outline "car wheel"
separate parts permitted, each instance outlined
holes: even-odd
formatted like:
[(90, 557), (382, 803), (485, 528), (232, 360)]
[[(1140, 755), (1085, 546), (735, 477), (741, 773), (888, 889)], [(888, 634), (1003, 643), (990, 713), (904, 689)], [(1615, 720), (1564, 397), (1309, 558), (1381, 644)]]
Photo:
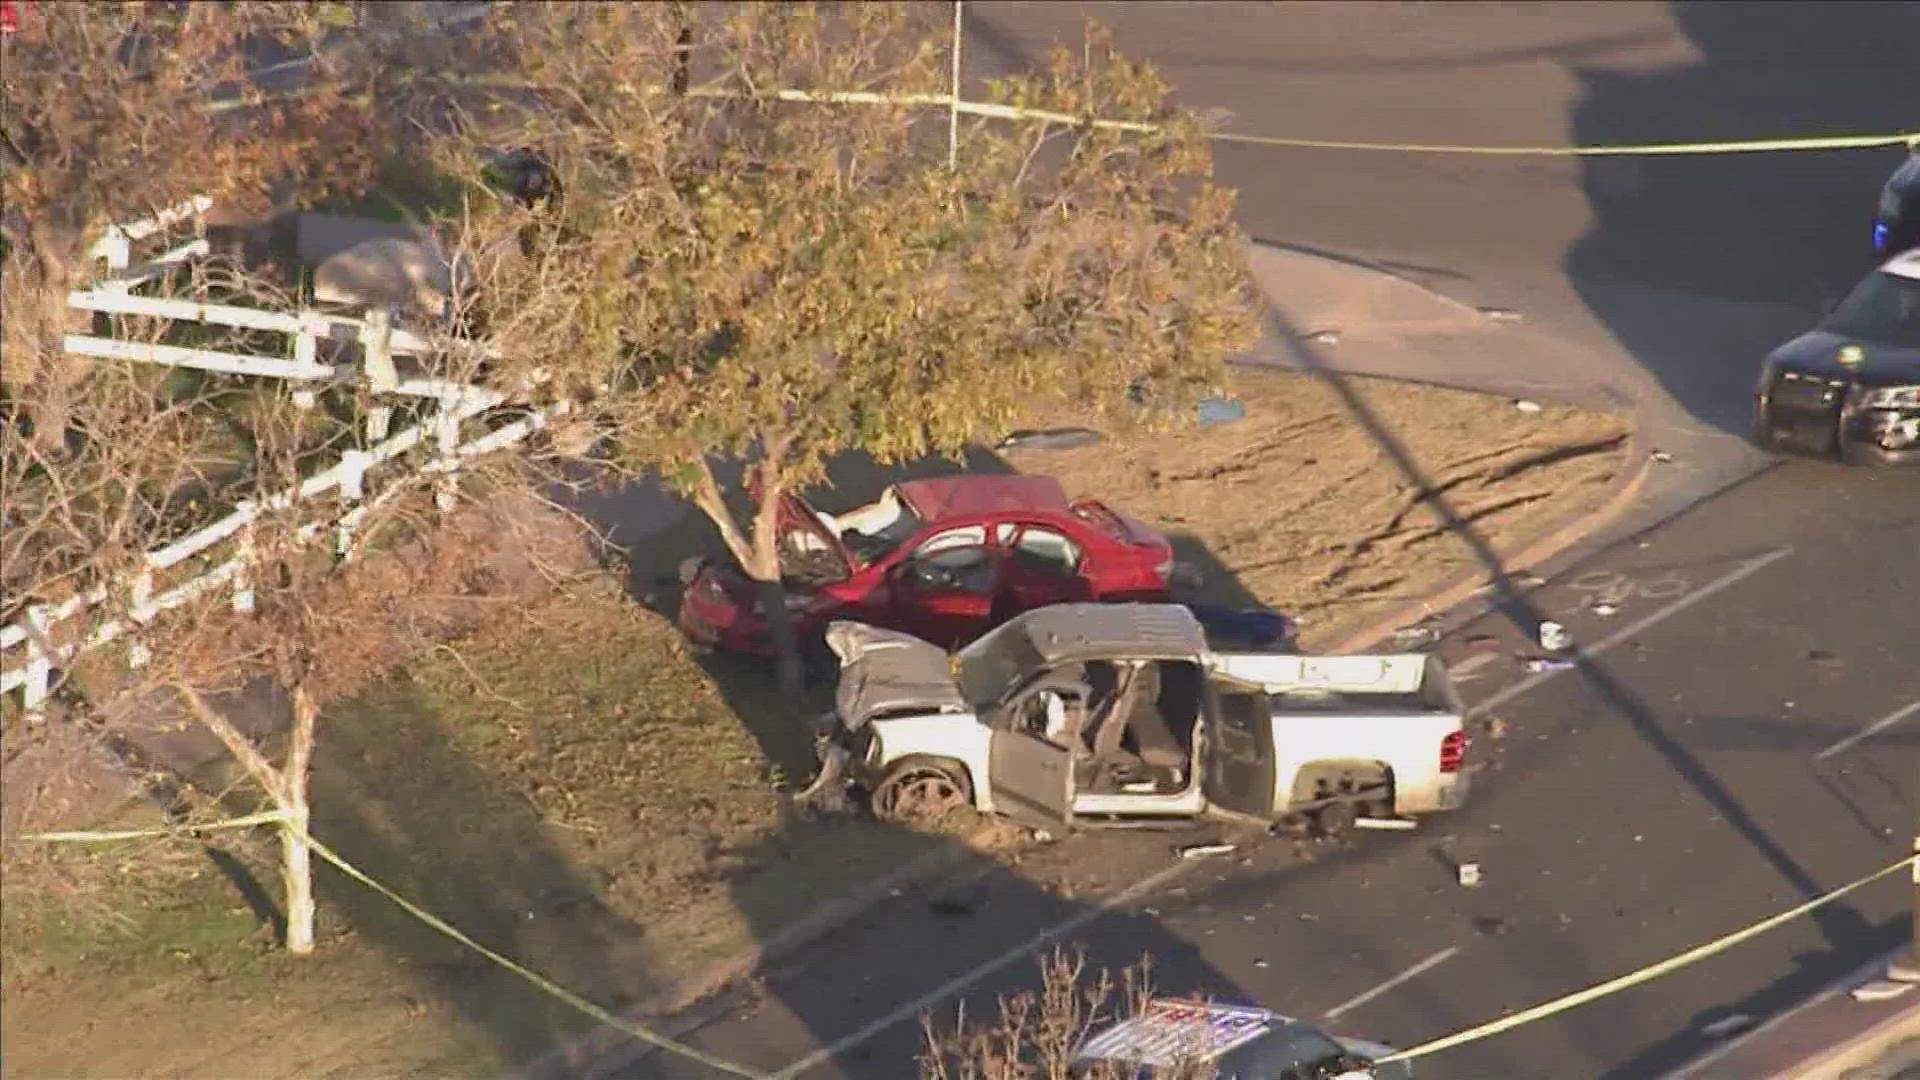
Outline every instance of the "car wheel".
[(876, 818), (885, 821), (907, 823), (930, 823), (972, 805), (972, 787), (965, 768), (957, 762), (930, 758), (908, 758), (894, 765), (876, 786), (871, 797), (871, 806)]

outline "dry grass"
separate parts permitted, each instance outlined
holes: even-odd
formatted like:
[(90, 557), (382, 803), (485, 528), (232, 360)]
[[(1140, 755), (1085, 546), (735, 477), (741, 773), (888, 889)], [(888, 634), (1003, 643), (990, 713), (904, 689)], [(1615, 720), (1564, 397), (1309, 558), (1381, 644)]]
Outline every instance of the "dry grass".
[(1628, 426), (1623, 417), (1550, 404), (1538, 413), (1523, 413), (1503, 398), (1379, 380), (1351, 380), (1366, 408), (1403, 444), (1422, 476), (1404, 476), (1353, 417), (1333, 388), (1311, 375), (1243, 369), (1234, 390), (1248, 408), (1246, 419), (1227, 425), (1166, 433), (1128, 433), (1089, 447), (1058, 451), (1009, 449), (1004, 457), (1020, 471), (1057, 475), (1073, 494), (1095, 496), (1172, 534), (1181, 558), (1200, 565), (1207, 599), (1225, 603), (1257, 602), (1301, 620), (1303, 644), (1323, 647), (1406, 601), (1480, 565), (1461, 536), (1445, 528), (1432, 500), (1440, 499), (1496, 552), (1512, 552), (1554, 525), (1597, 504), (1625, 467)]
[[(325, 710), (315, 780), (316, 834), (374, 876), (501, 952), (610, 1007), (630, 1007), (786, 928), (800, 915), (945, 840), (854, 821), (804, 822), (788, 816), (774, 788), (822, 701), (781, 701), (751, 665), (697, 664), (669, 622), (629, 601), (610, 573), (575, 580), (542, 601), (518, 605), (358, 696)], [(322, 950), (310, 963), (284, 957), (247, 899), (195, 847), (38, 852), (61, 865), (29, 867), (16, 847), (8, 865), (35, 873), (9, 878), (5, 912), (7, 1075), (274, 1075), (487, 1074), (574, 1035), (591, 1022), (425, 928), (388, 903), (327, 870), (320, 876)], [(275, 893), (270, 844), (264, 836), (228, 839), (226, 860)], [(281, 1033), (287, 1015), (326, 1018)], [(99, 1037), (104, 1016), (114, 1017), (115, 1039)]]

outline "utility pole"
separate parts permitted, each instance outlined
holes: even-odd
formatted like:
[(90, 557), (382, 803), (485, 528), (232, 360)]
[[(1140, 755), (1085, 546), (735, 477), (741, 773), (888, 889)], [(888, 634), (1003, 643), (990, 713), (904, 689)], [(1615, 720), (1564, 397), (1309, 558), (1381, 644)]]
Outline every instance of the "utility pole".
[(964, 0), (953, 0), (953, 13), (949, 123), (949, 171), (957, 171), (958, 120), (961, 89), (961, 53)]

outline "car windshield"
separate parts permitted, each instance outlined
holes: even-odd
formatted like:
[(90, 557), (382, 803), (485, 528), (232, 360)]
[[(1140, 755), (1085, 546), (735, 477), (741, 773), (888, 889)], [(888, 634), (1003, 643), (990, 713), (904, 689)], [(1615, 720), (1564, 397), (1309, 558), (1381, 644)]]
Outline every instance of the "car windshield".
[(1884, 271), (1876, 271), (1859, 284), (1820, 326), (1824, 331), (1865, 341), (1920, 348), (1920, 280), (1898, 276)]
[(979, 710), (996, 704), (1024, 678), (1043, 664), (1043, 659), (1034, 648), (1022, 625), (1016, 622), (1003, 625), (980, 638), (959, 653), (958, 660), (960, 689), (969, 703)]

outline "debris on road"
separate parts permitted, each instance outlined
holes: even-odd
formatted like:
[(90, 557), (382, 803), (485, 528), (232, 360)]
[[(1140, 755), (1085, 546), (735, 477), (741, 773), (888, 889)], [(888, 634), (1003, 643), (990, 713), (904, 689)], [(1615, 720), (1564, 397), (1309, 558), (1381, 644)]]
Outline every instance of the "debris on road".
[(1489, 739), (1497, 741), (1505, 737), (1508, 725), (1504, 720), (1498, 717), (1488, 717), (1484, 724), (1485, 733)]
[(1023, 429), (1012, 432), (997, 444), (996, 449), (1064, 450), (1097, 444), (1105, 437), (1099, 432), (1086, 428), (1064, 427), (1045, 429)]
[(1853, 988), (1849, 993), (1853, 1000), (1865, 1003), (1889, 1000), (1899, 997), (1911, 991), (1918, 984), (1884, 979), (1878, 979)]
[(1604, 618), (1612, 616), (1619, 611), (1619, 607), (1615, 604), (1602, 602), (1594, 605), (1592, 609), (1595, 614)]
[(1550, 652), (1562, 652), (1572, 645), (1571, 636), (1564, 625), (1553, 621), (1542, 621), (1539, 627), (1539, 640), (1542, 648)]
[(1652, 461), (1664, 464), (1673, 462), (1673, 456), (1667, 452), (1659, 450), (1655, 450), (1649, 455)]
[(1754, 1021), (1750, 1015), (1742, 1013), (1735, 1013), (1701, 1027), (1701, 1033), (1708, 1038), (1723, 1038), (1751, 1025)]
[(1416, 624), (1395, 629), (1393, 636), (1396, 644), (1405, 647), (1414, 647), (1431, 643), (1439, 638), (1438, 630), (1430, 626)]
[(1459, 884), (1464, 887), (1474, 888), (1483, 884), (1479, 863), (1463, 863), (1458, 866), (1457, 873)]
[(1482, 316), (1493, 321), (1519, 321), (1524, 317), (1520, 312), (1510, 309), (1495, 307), (1481, 307), (1476, 309)]
[(1354, 820), (1354, 827), (1363, 829), (1392, 830), (1402, 831), (1415, 829), (1417, 825), (1416, 820), (1409, 818), (1382, 818), (1362, 817)]
[(1816, 649), (1808, 652), (1808, 660), (1817, 665), (1830, 667), (1839, 666), (1840, 661), (1837, 655), (1829, 651)]
[(1309, 333), (1305, 339), (1316, 344), (1330, 345), (1339, 343), (1341, 336), (1340, 330), (1330, 329)]
[(1537, 657), (1526, 660), (1525, 669), (1531, 673), (1539, 673), (1570, 670), (1578, 666), (1576, 661), (1570, 659)]
[(1180, 858), (1190, 860), (1231, 853), (1237, 849), (1237, 845), (1228, 843), (1194, 845), (1179, 849)]
[(1539, 403), (1526, 399), (1520, 399), (1513, 402), (1515, 409), (1523, 413), (1534, 414), (1541, 412), (1543, 407)]
[(1200, 400), (1197, 405), (1197, 421), (1199, 426), (1204, 427), (1223, 425), (1245, 419), (1247, 412), (1245, 404), (1237, 399), (1213, 397)]

